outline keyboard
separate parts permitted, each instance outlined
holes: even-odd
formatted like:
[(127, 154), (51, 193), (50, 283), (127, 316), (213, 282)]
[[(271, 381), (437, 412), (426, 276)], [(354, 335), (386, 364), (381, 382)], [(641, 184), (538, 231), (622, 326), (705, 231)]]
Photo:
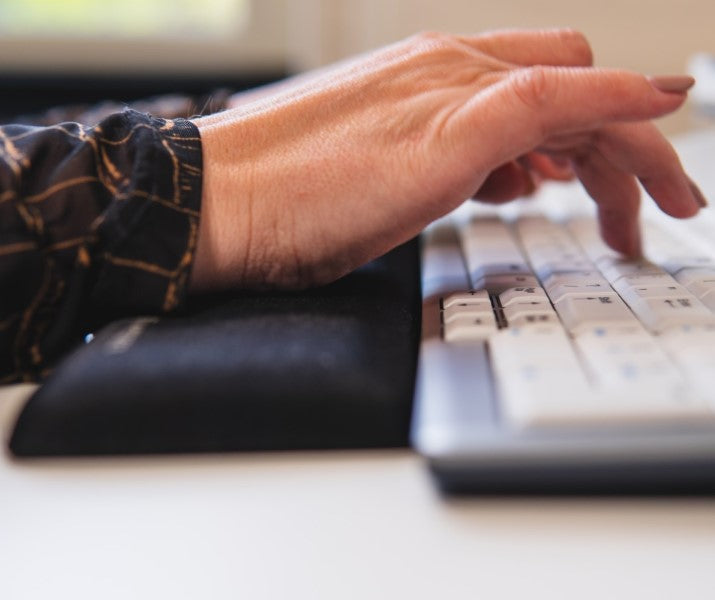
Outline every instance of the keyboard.
[(423, 323), (412, 434), (413, 445), (427, 457), (441, 485), (449, 491), (664, 491), (706, 489), (715, 484), (715, 245), (706, 233), (715, 230), (706, 219), (699, 219), (699, 229), (650, 211), (643, 227), (645, 258), (631, 261), (603, 244), (593, 212), (587, 204), (547, 191), (539, 201), (493, 210), (467, 208), (434, 224), (423, 234), (422, 256)]

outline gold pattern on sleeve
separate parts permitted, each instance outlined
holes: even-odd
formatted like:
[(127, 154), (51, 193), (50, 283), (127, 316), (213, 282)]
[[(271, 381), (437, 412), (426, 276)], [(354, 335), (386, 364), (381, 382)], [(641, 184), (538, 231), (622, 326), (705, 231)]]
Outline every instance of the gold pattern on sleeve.
[[(3, 223), (14, 223), (11, 236), (0, 238), (0, 260), (6, 265), (31, 265), (41, 261), (37, 287), (29, 290), (19, 312), (0, 314), (0, 338), (11, 352), (13, 365), (0, 364), (0, 383), (32, 379), (47, 370), (46, 361), (53, 358), (43, 343), (78, 271), (96, 277), (108, 270), (117, 278), (111, 285), (147, 285), (154, 297), (141, 297), (142, 287), (131, 290), (159, 312), (175, 310), (183, 300), (196, 246), (201, 188), (201, 147), (196, 128), (190, 122), (162, 121), (132, 111), (118, 114), (93, 127), (69, 123), (47, 127), (0, 127), (0, 163), (4, 163), (4, 190), (0, 191), (0, 208)], [(166, 230), (158, 230), (155, 242), (150, 229), (163, 218), (171, 228), (168, 238)], [(144, 227), (139, 236), (131, 237), (135, 226)], [(150, 278), (156, 277), (166, 280), (162, 285)], [(151, 215), (143, 226), (143, 215)]]
[(29, 161), (17, 148), (12, 140), (0, 129), (0, 141), (2, 141), (2, 152), (8, 165), (17, 179), (21, 178), (22, 169), (29, 167)]
[(37, 249), (36, 243), (32, 242), (20, 242), (17, 243), (0, 246), (0, 256), (13, 254), (17, 254)]
[(43, 191), (33, 195), (25, 197), (24, 201), (30, 204), (42, 202), (58, 192), (68, 188), (87, 183), (95, 183), (99, 182), (99, 178), (92, 176), (82, 176), (57, 183)]

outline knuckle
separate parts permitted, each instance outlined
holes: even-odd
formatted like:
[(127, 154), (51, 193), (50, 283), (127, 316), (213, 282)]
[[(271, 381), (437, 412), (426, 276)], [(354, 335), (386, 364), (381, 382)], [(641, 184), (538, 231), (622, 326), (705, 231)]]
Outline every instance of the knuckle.
[(419, 53), (424, 53), (429, 54), (446, 50), (453, 50), (458, 44), (456, 38), (452, 35), (441, 32), (428, 30), (420, 32), (409, 38), (410, 45)]
[(418, 42), (440, 42), (444, 40), (449, 37), (448, 35), (438, 31), (430, 30), (424, 30), (414, 35), (412, 39), (416, 40)]
[(512, 89), (517, 98), (525, 105), (529, 108), (538, 110), (547, 106), (552, 102), (554, 94), (554, 87), (553, 78), (549, 69), (541, 66), (535, 66), (514, 71), (512, 75)]

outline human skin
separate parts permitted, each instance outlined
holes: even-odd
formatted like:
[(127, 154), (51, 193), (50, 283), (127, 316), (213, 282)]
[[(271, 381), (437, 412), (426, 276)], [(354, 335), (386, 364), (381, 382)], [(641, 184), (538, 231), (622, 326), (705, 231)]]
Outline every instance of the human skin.
[(685, 174), (674, 151), (650, 121), (681, 106), (693, 81), (686, 77), (647, 77), (629, 71), (593, 68), (591, 49), (582, 34), (569, 30), (533, 32), (507, 31), (469, 37), (427, 33), (235, 101), (235, 108), (196, 120), (202, 139), (204, 169), (202, 217), (190, 285), (194, 291), (232, 287), (296, 289), (327, 283), (418, 234), (425, 226), (471, 197), (500, 203), (532, 191), (538, 180), (578, 177), (596, 202), (603, 238), (612, 247), (632, 257), (640, 253), (638, 179), (663, 211), (678, 218), (693, 216), (703, 203), (701, 194)]

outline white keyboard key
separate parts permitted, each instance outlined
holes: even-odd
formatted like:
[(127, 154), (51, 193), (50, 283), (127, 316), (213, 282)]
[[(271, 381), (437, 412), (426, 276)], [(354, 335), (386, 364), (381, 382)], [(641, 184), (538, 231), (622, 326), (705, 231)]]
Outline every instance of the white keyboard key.
[(593, 263), (587, 259), (569, 260), (562, 260), (546, 261), (538, 263), (532, 263), (535, 271), (540, 280), (544, 281), (551, 276), (556, 274), (569, 273), (593, 269), (594, 267)]
[(444, 337), (447, 342), (474, 341), (480, 341), (488, 338), (497, 331), (497, 326), (495, 317), (493, 312), (487, 313), (486, 312), (475, 316), (460, 316), (453, 319), (448, 322), (444, 323)]
[(669, 285), (623, 286), (614, 286), (629, 305), (642, 299), (665, 298), (682, 297), (690, 295), (689, 291), (682, 286), (676, 283)]
[(667, 274), (662, 268), (655, 264), (644, 260), (631, 260), (619, 257), (618, 258), (606, 257), (598, 260), (597, 265), (609, 282), (613, 283), (624, 276), (657, 275)]
[(554, 313), (553, 307), (547, 299), (541, 300), (524, 300), (516, 301), (503, 308), (503, 312), (505, 317), (510, 324), (517, 318), (531, 314), (531, 315), (550, 314)]
[(523, 262), (513, 262), (509, 263), (495, 262), (486, 262), (475, 265), (472, 263), (473, 268), (470, 268), (469, 273), (471, 280), (476, 281), (488, 276), (497, 275), (511, 275), (515, 274), (524, 275), (530, 275), (532, 270)]
[(671, 256), (666, 259), (661, 261), (660, 263), (665, 270), (674, 275), (684, 269), (697, 268), (715, 268), (715, 262), (711, 257), (702, 255), (677, 255), (675, 256)]
[(452, 294), (444, 298), (442, 302), (442, 306), (445, 310), (453, 305), (488, 305), (491, 309), (491, 302), (489, 294), (486, 290), (475, 290)]
[(470, 286), (465, 273), (465, 277), (425, 277), (422, 278), (422, 290), (423, 298), (438, 298), (446, 294), (459, 290), (468, 289)]
[(584, 260), (588, 260), (581, 250), (575, 243), (570, 242), (565, 242), (556, 243), (550, 240), (548, 241), (541, 241), (537, 244), (523, 244), (530, 262), (534, 265), (538, 265), (548, 262), (564, 262)]
[(520, 218), (516, 223), (516, 227), (520, 235), (522, 235), (526, 232), (540, 232), (544, 231), (548, 232), (552, 230), (563, 231), (557, 224), (543, 216), (537, 215)]
[(710, 310), (715, 312), (715, 277), (714, 279), (698, 280), (694, 281), (688, 286), (688, 290), (692, 293)]
[(519, 427), (537, 425), (556, 415), (573, 412), (573, 404), (581, 402), (584, 397), (591, 395), (589, 384), (569, 341), (562, 329), (547, 326), (530, 328), (513, 328), (501, 330), (490, 339), (490, 352), (500, 394), (501, 406), (510, 423)]
[(548, 293), (554, 287), (561, 284), (576, 284), (582, 286), (592, 284), (597, 284), (608, 283), (599, 270), (594, 268), (585, 270), (577, 271), (566, 273), (556, 273), (544, 279), (544, 286)]
[(475, 271), (484, 264), (496, 264), (523, 263), (523, 257), (511, 234), (505, 224), (497, 220), (485, 220), (470, 223), (460, 229), (460, 236), (468, 270)]
[(573, 253), (579, 256), (582, 252), (580, 247), (568, 232), (554, 225), (543, 230), (526, 228), (519, 222), (516, 227), (517, 235), (523, 246), (528, 252), (536, 257), (548, 256), (555, 254)]
[(539, 278), (543, 281), (554, 273), (569, 272), (594, 269), (593, 263), (588, 259), (579, 246), (566, 231), (556, 227), (552, 224), (544, 225), (539, 224), (538, 229), (532, 229), (518, 225), (517, 230), (528, 259)]
[(656, 334), (671, 328), (683, 325), (702, 325), (715, 323), (715, 315), (690, 294), (669, 298), (642, 298), (630, 304), (631, 308), (646, 327)]
[(536, 286), (521, 286), (509, 288), (498, 295), (502, 306), (504, 307), (513, 302), (521, 301), (525, 299), (532, 300), (539, 300), (548, 301), (547, 295), (543, 288)]
[(538, 279), (532, 275), (490, 275), (471, 282), (474, 289), (485, 289), (494, 294), (499, 294), (511, 288), (520, 287), (539, 287)]
[(642, 227), (642, 231), (643, 243), (645, 255), (649, 257), (655, 262), (662, 265), (670, 259), (674, 257), (682, 256), (684, 249), (682, 242), (652, 223), (646, 222)]
[(689, 287), (691, 283), (698, 281), (715, 281), (715, 269), (705, 268), (689, 268), (680, 270), (674, 277), (677, 282), (686, 287)]
[(509, 327), (518, 328), (523, 328), (535, 326), (553, 326), (563, 331), (563, 327), (555, 311), (551, 310), (542, 312), (523, 312), (514, 316), (508, 317), (508, 321)]
[(630, 287), (647, 286), (667, 286), (676, 283), (675, 279), (667, 273), (664, 272), (655, 274), (636, 274), (626, 275), (611, 283), (620, 294), (626, 288)]
[[(548, 326), (532, 328), (511, 328), (500, 330), (490, 341), (490, 347), (497, 363), (500, 359), (515, 366), (522, 365), (531, 365), (540, 369), (562, 371), (567, 375), (573, 371), (577, 375), (582, 378), (584, 374), (567, 334), (561, 329)], [(531, 379), (530, 375), (525, 372), (520, 372), (525, 378)]]
[(453, 291), (469, 289), (469, 283), (465, 269), (458, 238), (455, 229), (448, 225), (439, 225), (427, 231), (424, 236), (422, 250), (422, 283), (423, 297), (427, 298), (446, 294)]
[(586, 255), (594, 262), (606, 258), (618, 258), (620, 255), (614, 250), (605, 244), (600, 235), (599, 226), (597, 222), (594, 218), (578, 218), (572, 220), (567, 224), (567, 228), (580, 245)]
[(569, 278), (568, 275), (559, 274), (560, 282), (549, 286), (548, 290), (551, 301), (555, 303), (567, 296), (580, 296), (597, 295), (613, 293), (613, 289), (605, 279), (597, 280), (595, 279)]
[(460, 319), (465, 319), (469, 317), (479, 318), (480, 317), (493, 315), (493, 310), (491, 304), (453, 304), (449, 307), (444, 309), (442, 315), (443, 321), (445, 324)]
[(667, 353), (680, 368), (689, 382), (709, 404), (711, 408), (715, 410), (715, 351), (715, 324), (703, 326), (683, 326), (671, 329), (657, 338)]
[(608, 423), (667, 421), (674, 419), (696, 421), (715, 418), (713, 408), (671, 372), (662, 379), (669, 384), (660, 386), (615, 385), (604, 392), (590, 385), (566, 336), (559, 329), (537, 328), (532, 329), (509, 329), (498, 332), (489, 341), (503, 412), (511, 424), (519, 428), (533, 428), (559, 426), (580, 426)]
[(622, 393), (626, 385), (634, 394), (659, 394), (662, 388), (669, 387), (673, 389), (682, 388), (684, 382), (679, 372), (654, 338), (641, 327), (629, 327), (597, 328), (583, 332), (575, 338), (576, 347), (580, 350), (588, 371), (592, 376), (595, 384), (602, 389), (617, 389)]
[(688, 268), (680, 271), (675, 275), (676, 280), (682, 284), (706, 306), (715, 313), (715, 269)]
[(637, 319), (616, 293), (586, 296), (566, 296), (556, 303), (555, 307), (566, 328), (574, 335), (583, 330), (599, 326), (618, 325), (628, 325), (637, 323)]

